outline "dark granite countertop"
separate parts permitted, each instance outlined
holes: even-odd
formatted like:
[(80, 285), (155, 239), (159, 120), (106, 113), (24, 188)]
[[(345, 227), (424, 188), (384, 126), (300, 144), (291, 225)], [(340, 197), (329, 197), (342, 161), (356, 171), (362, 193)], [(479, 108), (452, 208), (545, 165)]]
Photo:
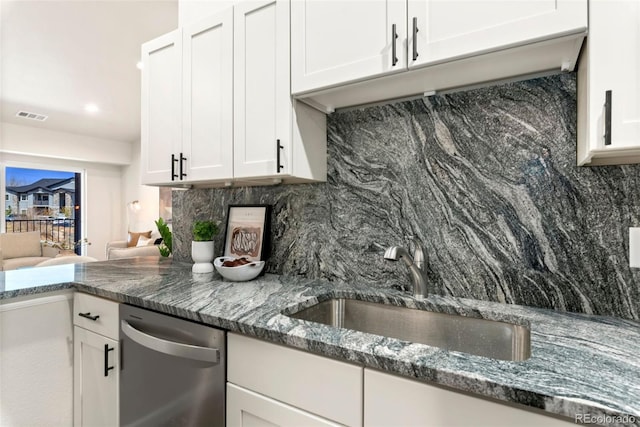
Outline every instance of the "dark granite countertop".
[[(237, 283), (223, 281), (217, 273), (195, 276), (190, 271), (191, 265), (164, 259), (134, 259), (3, 272), (0, 284), (0, 300), (68, 288), (155, 310), (342, 360), (510, 402), (515, 402), (574, 419), (577, 414), (588, 414), (593, 417), (607, 417), (605, 424), (640, 426), (640, 324), (616, 318), (576, 314), (457, 298), (431, 296), (423, 301), (417, 301), (401, 291), (294, 277), (267, 275), (251, 282)], [(522, 362), (501, 361), (307, 322), (287, 317), (282, 312), (290, 312), (334, 296), (348, 297), (497, 320), (512, 320), (531, 325), (531, 358)]]

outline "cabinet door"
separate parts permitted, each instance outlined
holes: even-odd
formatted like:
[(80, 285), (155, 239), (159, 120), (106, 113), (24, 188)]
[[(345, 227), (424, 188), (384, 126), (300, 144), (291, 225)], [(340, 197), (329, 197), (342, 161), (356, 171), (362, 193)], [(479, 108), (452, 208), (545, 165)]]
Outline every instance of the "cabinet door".
[(68, 426), (72, 424), (73, 414), (73, 350), (72, 295), (68, 292), (34, 295), (0, 300), (0, 426)]
[(364, 426), (388, 426), (392, 425), (430, 427), (478, 427), (482, 426), (501, 427), (517, 426), (522, 427), (569, 427), (574, 422), (559, 419), (526, 410), (455, 392), (416, 381), (376, 371), (365, 369)]
[[(260, 177), (290, 174), (291, 105), (289, 85), (290, 79), (289, 62), (289, 6), (287, 1), (272, 1), (242, 2), (234, 8), (234, 44), (235, 48), (234, 65), (235, 76), (234, 95), (234, 178)], [(284, 148), (280, 149), (280, 159), (282, 168), (277, 168), (278, 140)]]
[(231, 333), (227, 335), (228, 353), (227, 381), (300, 409), (346, 425), (362, 425), (362, 413), (363, 367), (353, 365), (299, 350), (258, 340), (241, 335)]
[(118, 402), (119, 384), (119, 342), (76, 326), (74, 332), (74, 426), (115, 426), (119, 424), (119, 406)]
[(286, 427), (309, 426), (307, 427), (320, 426), (336, 426), (340, 425), (301, 410), (234, 385), (227, 382), (227, 426), (232, 427), (270, 427), (279, 426)]
[(170, 183), (172, 179), (172, 154), (179, 154), (181, 147), (181, 123), (182, 117), (180, 113), (181, 99), (181, 42), (180, 31), (176, 30), (142, 45), (142, 58), (143, 68), (142, 73), (141, 120), (141, 176), (143, 184), (151, 184)]
[(331, 86), (399, 71), (406, 70), (406, 0), (374, 0), (356, 1), (296, 0), (291, 3), (291, 24), (292, 92), (296, 94), (319, 88)]
[(409, 67), (438, 63), (489, 51), (493, 51), (563, 35), (585, 32), (587, 27), (587, 0), (525, 0), (521, 1), (505, 0), (408, 0), (408, 11), (407, 18)]
[(627, 147), (634, 146), (640, 148), (640, 1), (611, 1), (597, 0), (590, 3), (590, 24), (593, 28), (593, 37), (590, 33), (588, 49), (591, 60), (589, 67), (591, 85), (590, 101), (593, 120), (592, 124), (601, 125), (593, 132), (598, 144), (595, 148), (605, 148), (604, 135), (607, 131), (605, 100), (605, 91), (611, 91), (611, 117), (610, 121), (611, 147)]
[(185, 159), (186, 176), (184, 180), (191, 182), (215, 179), (231, 179), (233, 174), (233, 130), (232, 126), (233, 84), (233, 9), (229, 8), (183, 29), (183, 110), (183, 124), (182, 149)]

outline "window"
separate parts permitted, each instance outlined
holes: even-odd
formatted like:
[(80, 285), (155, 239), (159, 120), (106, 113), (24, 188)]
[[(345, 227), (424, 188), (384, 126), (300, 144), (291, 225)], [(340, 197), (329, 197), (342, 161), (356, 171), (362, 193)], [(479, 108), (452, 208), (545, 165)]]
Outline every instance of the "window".
[[(59, 243), (67, 247), (74, 248), (76, 242), (81, 240), (80, 201), (75, 189), (79, 189), (81, 173), (55, 170), (6, 167), (5, 184), (5, 193), (7, 202), (5, 208), (5, 227), (7, 233), (30, 231), (39, 231), (41, 239), (54, 243)], [(53, 216), (63, 213), (65, 220)], [(59, 203), (58, 197), (62, 197), (63, 203)], [(76, 253), (81, 252), (76, 247)]]
[(10, 197), (9, 199), (9, 194), (5, 194), (5, 200), (8, 201), (9, 201)]
[(47, 205), (49, 202), (49, 195), (47, 194), (36, 194), (35, 197), (35, 204), (42, 205)]

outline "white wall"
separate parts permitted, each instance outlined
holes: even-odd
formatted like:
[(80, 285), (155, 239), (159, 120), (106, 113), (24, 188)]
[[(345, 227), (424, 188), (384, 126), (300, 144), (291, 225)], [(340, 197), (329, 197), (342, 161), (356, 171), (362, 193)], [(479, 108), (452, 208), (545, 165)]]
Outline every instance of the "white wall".
[(0, 130), (0, 151), (11, 154), (28, 155), (35, 155), (39, 157), (70, 160), (81, 162), (90, 162), (120, 165), (128, 165), (131, 160), (131, 143), (97, 138), (81, 135), (7, 123), (2, 123)]
[[(140, 160), (140, 141), (132, 145), (131, 165), (123, 167), (122, 178), (122, 217), (124, 218), (122, 232), (125, 236), (128, 228), (131, 231), (144, 231), (151, 230), (159, 236), (154, 221), (159, 218), (159, 189), (156, 187), (144, 186), (140, 184), (141, 179)], [(137, 199), (140, 203), (141, 209), (135, 218), (131, 218), (128, 225), (127, 204)]]
[(202, 19), (218, 11), (231, 6), (238, 1), (228, 0), (179, 0), (178, 5), (178, 22), (180, 27), (184, 26)]

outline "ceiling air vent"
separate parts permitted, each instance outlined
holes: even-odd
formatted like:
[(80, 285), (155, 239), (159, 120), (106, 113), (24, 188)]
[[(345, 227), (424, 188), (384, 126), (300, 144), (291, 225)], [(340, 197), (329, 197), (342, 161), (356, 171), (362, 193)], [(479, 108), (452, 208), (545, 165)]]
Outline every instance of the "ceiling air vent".
[(16, 114), (17, 117), (39, 121), (45, 121), (48, 117), (48, 116), (40, 114), (30, 112), (22, 111), (18, 111)]

